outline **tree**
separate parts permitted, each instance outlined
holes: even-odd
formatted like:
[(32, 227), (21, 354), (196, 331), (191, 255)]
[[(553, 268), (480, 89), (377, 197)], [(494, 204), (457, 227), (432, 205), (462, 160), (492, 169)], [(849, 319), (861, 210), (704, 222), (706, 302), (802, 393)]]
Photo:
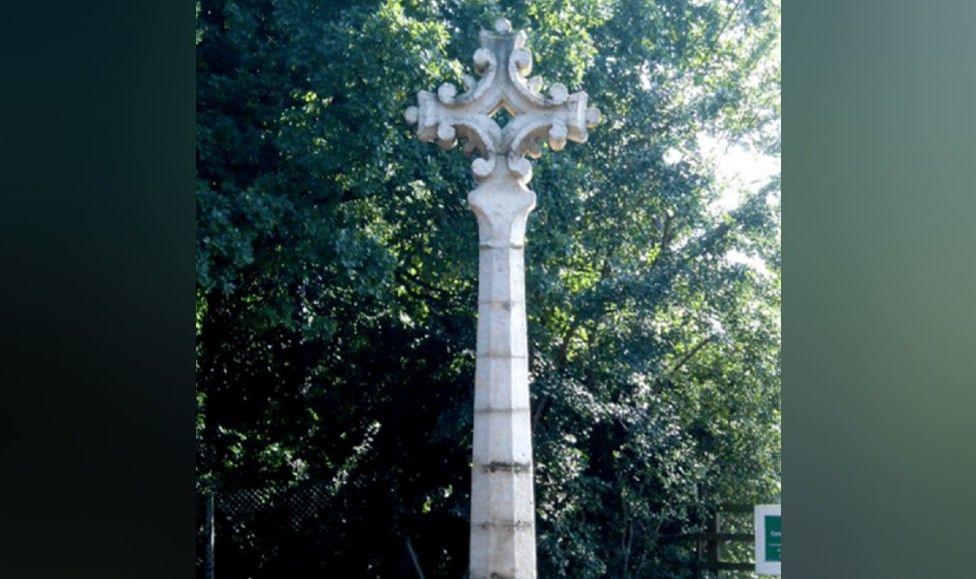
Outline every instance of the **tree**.
[[(528, 32), (538, 72), (589, 93), (606, 118), (587, 144), (538, 160), (533, 183), (540, 204), (529, 220), (526, 265), (541, 577), (681, 577), (689, 549), (661, 538), (694, 528), (702, 514), (720, 503), (775, 499), (779, 482), (779, 302), (778, 181), (771, 182), (728, 214), (715, 214), (715, 177), (696, 151), (696, 137), (704, 132), (775, 150), (778, 113), (778, 6), (764, 0), (713, 1), (585, 0), (411, 2), (407, 1), (213, 0), (198, 5), (198, 457), (200, 485), (227, 489), (326, 481), (329, 506), (318, 519), (309, 555), (290, 559), (299, 570), (345, 570), (349, 576), (414, 576), (418, 564), (427, 577), (461, 577), (467, 564), (467, 523), (477, 264), (477, 229), (463, 201), (471, 183), (467, 161), (459, 154), (440, 154), (412, 138), (401, 114), (418, 89), (459, 81), (481, 29), (502, 13)], [(684, 153), (678, 163), (664, 160), (672, 150)], [(751, 255), (753, 266), (729, 255)]]

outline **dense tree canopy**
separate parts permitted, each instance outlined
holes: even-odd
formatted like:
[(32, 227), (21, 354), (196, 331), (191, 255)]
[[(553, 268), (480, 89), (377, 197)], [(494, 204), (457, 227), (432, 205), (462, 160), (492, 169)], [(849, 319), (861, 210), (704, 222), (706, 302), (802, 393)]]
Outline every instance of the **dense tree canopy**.
[(767, 0), (452, 0), (436, 1), (204, 0), (198, 4), (198, 273), (197, 326), (199, 483), (224, 489), (325, 481), (330, 505), (317, 523), (322, 539), (300, 564), (310, 573), (342, 569), (347, 577), (414, 576), (411, 549), (427, 577), (461, 577), (467, 566), (467, 519), (476, 315), (477, 228), (464, 200), (473, 183), (463, 154), (423, 144), (413, 137), (401, 114), (417, 93), (469, 72), (478, 32), (502, 14), (527, 31), (539, 74), (588, 93), (605, 117), (585, 144), (542, 154), (531, 185), (540, 200), (528, 223), (526, 258), (540, 573), (542, 577), (684, 577), (687, 547), (661, 539), (696, 526), (700, 514), (720, 503), (776, 500), (779, 492), (779, 268), (778, 180), (743, 194), (743, 202), (727, 213), (715, 209), (720, 191), (711, 167), (696, 151), (702, 133), (772, 151), (778, 149), (778, 3)]

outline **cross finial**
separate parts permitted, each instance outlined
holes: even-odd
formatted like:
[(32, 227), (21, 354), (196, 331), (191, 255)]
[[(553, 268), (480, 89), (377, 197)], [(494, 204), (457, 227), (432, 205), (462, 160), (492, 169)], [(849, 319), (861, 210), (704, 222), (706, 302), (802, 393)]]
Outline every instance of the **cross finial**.
[(501, 17), (496, 20), (494, 26), (495, 30), (500, 34), (508, 34), (512, 32), (512, 24), (508, 19)]
[[(546, 140), (552, 150), (561, 150), (567, 141), (586, 142), (588, 129), (600, 121), (600, 110), (587, 106), (588, 96), (583, 91), (570, 94), (565, 84), (555, 83), (548, 88), (548, 95), (542, 95), (542, 77), (529, 77), (532, 67), (532, 54), (525, 48), (526, 36), (523, 31), (513, 32), (511, 22), (500, 17), (494, 24), (494, 32), (482, 31), (480, 38), (481, 47), (474, 54), (474, 69), (481, 79), (465, 75), (465, 92), (458, 94), (458, 89), (451, 83), (442, 84), (435, 94), (425, 91), (418, 92), (418, 105), (409, 107), (405, 112), (405, 119), (415, 125), (418, 137), (425, 142), (437, 141), (445, 150), (453, 147), (461, 140), (466, 153), (479, 153), (471, 166), (476, 179), (483, 180), (504, 167), (521, 183), (527, 183), (531, 176), (531, 165), (526, 157), (537, 158), (541, 153), (541, 142)], [(514, 118), (504, 127), (500, 127), (491, 115), (504, 107)]]

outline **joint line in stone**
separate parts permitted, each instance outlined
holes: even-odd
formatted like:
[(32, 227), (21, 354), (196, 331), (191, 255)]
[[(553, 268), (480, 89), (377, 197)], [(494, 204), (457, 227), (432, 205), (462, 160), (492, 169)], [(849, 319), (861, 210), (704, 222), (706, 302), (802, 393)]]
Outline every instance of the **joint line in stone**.
[(534, 526), (533, 522), (525, 521), (515, 521), (511, 522), (482, 522), (475, 525), (485, 530), (492, 529), (503, 529), (522, 530), (526, 530), (530, 529)]
[(479, 244), (479, 249), (524, 249), (524, 244), (518, 244), (514, 243), (506, 244), (493, 244), (487, 243), (485, 244)]
[(479, 305), (496, 305), (501, 306), (508, 309), (516, 305), (524, 305), (524, 300), (492, 300), (487, 300), (478, 301)]
[(503, 472), (508, 473), (526, 473), (531, 472), (532, 468), (531, 463), (509, 463), (496, 461), (486, 464), (478, 465), (482, 472), (487, 473)]
[(530, 412), (530, 408), (527, 407), (523, 408), (505, 408), (486, 407), (482, 408), (475, 408), (474, 411), (476, 413), (526, 413)]

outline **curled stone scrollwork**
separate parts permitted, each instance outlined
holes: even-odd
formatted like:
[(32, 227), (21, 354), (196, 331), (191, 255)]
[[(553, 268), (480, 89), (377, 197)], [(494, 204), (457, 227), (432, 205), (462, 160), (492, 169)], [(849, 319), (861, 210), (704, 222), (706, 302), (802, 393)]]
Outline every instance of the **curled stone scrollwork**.
[[(523, 31), (513, 32), (509, 21), (501, 19), (496, 23), (494, 32), (482, 31), (480, 38), (481, 47), (473, 54), (474, 70), (480, 79), (466, 74), (463, 78), (465, 91), (459, 94), (456, 86), (449, 83), (442, 84), (435, 93), (424, 91), (418, 92), (417, 105), (409, 107), (405, 112), (406, 121), (415, 125), (418, 138), (425, 142), (435, 142), (448, 149), (462, 142), (465, 154), (478, 153), (471, 166), (476, 179), (483, 180), (500, 170), (507, 169), (520, 183), (527, 183), (531, 176), (531, 164), (527, 158), (537, 158), (541, 153), (542, 141), (555, 151), (562, 150), (567, 141), (586, 142), (588, 129), (600, 121), (600, 110), (588, 106), (586, 92), (570, 93), (565, 85), (554, 82), (543, 96), (541, 76), (530, 77), (533, 63), (531, 53), (525, 48), (526, 36)], [(503, 129), (491, 116), (502, 108), (512, 115), (512, 119)], [(500, 64), (504, 64), (504, 72), (500, 72)]]

